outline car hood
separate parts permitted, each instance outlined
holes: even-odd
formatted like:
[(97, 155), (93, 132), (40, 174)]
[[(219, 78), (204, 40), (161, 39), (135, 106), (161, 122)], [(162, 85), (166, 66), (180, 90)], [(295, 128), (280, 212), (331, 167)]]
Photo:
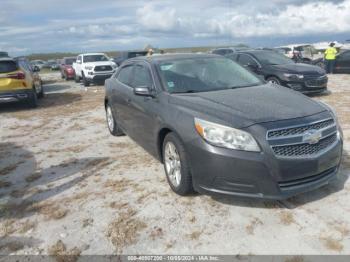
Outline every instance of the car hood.
[(188, 110), (199, 117), (207, 117), (216, 119), (222, 122), (229, 122), (233, 127), (242, 128), (259, 123), (299, 118), (317, 114), (327, 110), (326, 108), (304, 95), (284, 87), (268, 84), (260, 86), (207, 92), (184, 94), (171, 94), (169, 102), (176, 105), (185, 110)]
[(300, 63), (294, 63), (292, 64), (276, 65), (272, 65), (270, 66), (276, 70), (277, 70), (288, 73), (300, 74), (309, 75), (324, 75), (325, 73), (325, 71), (321, 68), (317, 66), (313, 65), (306, 64)]
[(100, 61), (98, 62), (92, 62), (84, 63), (84, 65), (89, 66), (104, 66), (108, 65), (111, 66), (115, 65), (115, 63), (111, 61)]

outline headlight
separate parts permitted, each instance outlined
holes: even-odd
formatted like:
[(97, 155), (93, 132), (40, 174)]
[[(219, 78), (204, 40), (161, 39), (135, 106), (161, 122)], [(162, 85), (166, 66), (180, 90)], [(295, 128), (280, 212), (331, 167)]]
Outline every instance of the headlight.
[(282, 74), (287, 78), (292, 79), (303, 79), (304, 77), (304, 75), (300, 74), (291, 74), (286, 73)]
[(85, 69), (88, 70), (92, 70), (94, 68), (91, 66), (85, 66)]
[(229, 127), (209, 122), (201, 119), (195, 118), (194, 123), (195, 121), (195, 127), (198, 133), (208, 142), (214, 145), (231, 149), (242, 150), (247, 151), (260, 152), (260, 148), (254, 138), (248, 133), (244, 131)]

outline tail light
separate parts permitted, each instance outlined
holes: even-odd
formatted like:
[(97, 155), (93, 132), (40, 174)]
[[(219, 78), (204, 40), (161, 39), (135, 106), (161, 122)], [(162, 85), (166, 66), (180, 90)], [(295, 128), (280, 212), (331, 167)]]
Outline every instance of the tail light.
[(23, 72), (19, 71), (19, 72), (8, 74), (7, 73), (7, 78), (15, 79), (22, 80), (20, 79), (25, 79), (25, 74)]

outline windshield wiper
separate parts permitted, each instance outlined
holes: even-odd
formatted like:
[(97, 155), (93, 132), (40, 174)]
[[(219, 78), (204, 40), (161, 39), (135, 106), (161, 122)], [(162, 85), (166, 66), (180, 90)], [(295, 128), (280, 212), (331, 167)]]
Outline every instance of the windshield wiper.
[(251, 84), (247, 85), (243, 85), (230, 87), (229, 89), (243, 88), (248, 87), (256, 86), (259, 84)]
[(170, 92), (173, 94), (187, 93), (195, 93), (199, 91), (191, 90), (185, 90), (187, 91), (177, 92)]

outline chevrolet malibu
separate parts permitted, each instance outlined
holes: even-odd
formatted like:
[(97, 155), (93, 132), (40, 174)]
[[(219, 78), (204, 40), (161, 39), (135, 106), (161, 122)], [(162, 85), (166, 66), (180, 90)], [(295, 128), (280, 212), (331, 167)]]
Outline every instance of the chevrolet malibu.
[(148, 57), (140, 57), (125, 61), (106, 83), (105, 107), (108, 127), (111, 134), (117, 136), (126, 134), (163, 163), (168, 182), (173, 191), (180, 195), (185, 195), (194, 191), (210, 194), (222, 194), (271, 199), (282, 199), (323, 186), (336, 177), (342, 154), (342, 133), (334, 111), (325, 104), (315, 101), (299, 93), (284, 87), (264, 82), (241, 66), (229, 59), (214, 55), (205, 55), (179, 54)]

